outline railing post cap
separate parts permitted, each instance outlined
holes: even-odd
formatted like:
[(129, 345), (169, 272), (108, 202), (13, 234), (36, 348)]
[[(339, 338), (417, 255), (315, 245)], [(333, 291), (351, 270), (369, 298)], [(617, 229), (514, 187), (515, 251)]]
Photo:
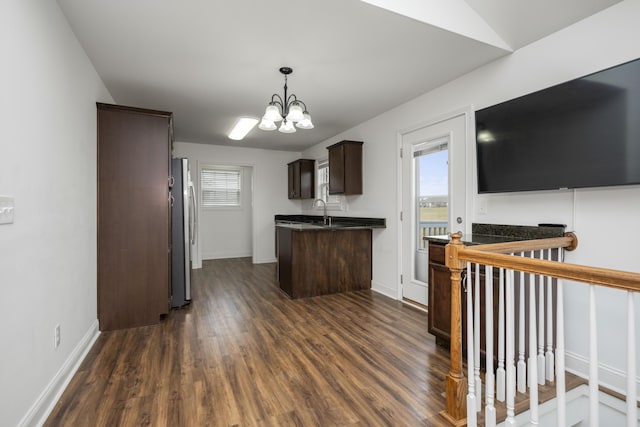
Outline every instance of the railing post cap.
[(569, 251), (572, 251), (576, 249), (578, 245), (578, 240), (577, 235), (573, 232), (566, 232), (565, 231), (564, 236), (572, 239), (572, 243), (568, 246), (565, 249)]
[(451, 242), (449, 243), (456, 245), (462, 245), (462, 234), (459, 230), (458, 232), (452, 233), (450, 234)]

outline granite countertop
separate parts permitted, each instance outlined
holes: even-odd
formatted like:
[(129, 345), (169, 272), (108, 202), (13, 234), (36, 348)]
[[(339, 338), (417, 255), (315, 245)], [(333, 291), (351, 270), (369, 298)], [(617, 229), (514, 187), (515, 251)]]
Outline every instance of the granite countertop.
[(343, 217), (330, 216), (330, 225), (324, 225), (323, 215), (275, 215), (276, 227), (288, 228), (300, 231), (316, 230), (314, 231), (324, 230), (362, 229), (386, 228), (386, 219), (382, 218)]
[[(463, 234), (462, 238), (462, 242), (467, 245), (476, 245), (497, 243), (558, 237), (563, 237), (565, 230), (565, 225), (554, 225), (525, 226), (513, 225), (485, 224), (474, 224), (472, 226), (472, 234)], [(425, 239), (430, 241), (447, 244), (450, 240), (450, 235), (438, 235), (436, 236), (426, 236)]]

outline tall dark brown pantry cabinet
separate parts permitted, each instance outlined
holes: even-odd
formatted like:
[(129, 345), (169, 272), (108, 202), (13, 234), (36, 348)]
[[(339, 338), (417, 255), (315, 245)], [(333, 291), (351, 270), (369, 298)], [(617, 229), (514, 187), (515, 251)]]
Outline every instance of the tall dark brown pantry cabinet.
[(97, 139), (98, 174), (97, 178), (98, 194), (97, 259), (98, 312), (99, 326), (102, 331), (120, 329), (157, 323), (161, 315), (168, 313), (170, 294), (170, 217), (169, 184), (172, 135), (172, 113), (97, 103), (98, 134)]

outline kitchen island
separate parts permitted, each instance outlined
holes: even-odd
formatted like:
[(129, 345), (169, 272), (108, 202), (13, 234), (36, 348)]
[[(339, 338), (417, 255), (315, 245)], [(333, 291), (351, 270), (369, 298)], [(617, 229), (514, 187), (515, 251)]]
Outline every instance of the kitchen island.
[(321, 216), (301, 215), (276, 215), (276, 249), (278, 264), (278, 278), (281, 290), (292, 298), (300, 298), (367, 289), (371, 288), (372, 270), (372, 228), (385, 228), (385, 219), (344, 217), (332, 217), (330, 222)]

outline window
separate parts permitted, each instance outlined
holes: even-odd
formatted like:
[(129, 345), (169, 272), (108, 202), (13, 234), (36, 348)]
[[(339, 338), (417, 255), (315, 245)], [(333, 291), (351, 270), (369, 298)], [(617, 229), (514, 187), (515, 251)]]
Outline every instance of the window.
[(344, 197), (339, 195), (329, 195), (329, 164), (328, 159), (323, 159), (316, 162), (317, 172), (317, 177), (316, 181), (317, 189), (316, 193), (318, 198), (326, 202), (327, 208), (331, 208), (337, 210), (344, 210), (343, 201), (344, 203)]
[(241, 204), (241, 190), (242, 172), (241, 168), (223, 167), (213, 166), (209, 167), (205, 166), (201, 170), (202, 207), (206, 208), (229, 207), (239, 207)]

